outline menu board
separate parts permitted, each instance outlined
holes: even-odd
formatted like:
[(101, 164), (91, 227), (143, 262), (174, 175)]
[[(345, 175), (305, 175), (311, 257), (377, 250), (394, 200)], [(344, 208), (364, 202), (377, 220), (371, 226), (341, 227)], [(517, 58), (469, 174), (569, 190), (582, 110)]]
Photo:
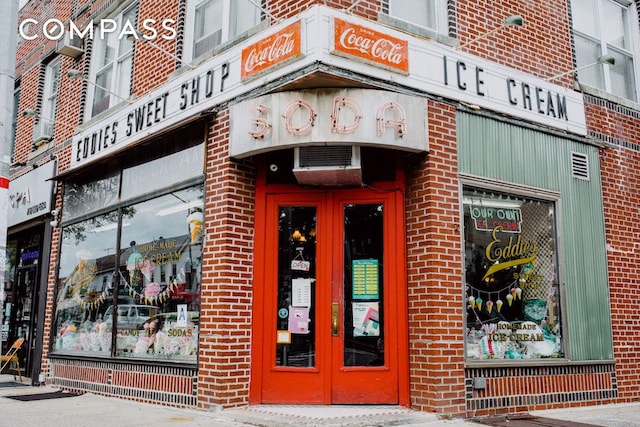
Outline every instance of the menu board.
[(353, 299), (379, 299), (379, 267), (377, 259), (361, 259), (359, 260), (353, 260), (352, 267), (352, 295)]

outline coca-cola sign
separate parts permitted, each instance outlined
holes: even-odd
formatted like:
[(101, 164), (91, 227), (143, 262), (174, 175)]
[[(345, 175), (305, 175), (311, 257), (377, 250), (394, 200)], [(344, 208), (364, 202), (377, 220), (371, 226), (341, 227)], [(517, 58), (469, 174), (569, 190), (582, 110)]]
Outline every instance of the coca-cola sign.
[(389, 69), (404, 74), (408, 74), (409, 67), (408, 62), (408, 42), (374, 30), (351, 23), (347, 22), (335, 17), (334, 20), (334, 49), (332, 53), (343, 56), (354, 57), (377, 66)]
[(276, 65), (281, 65), (302, 55), (301, 48), (301, 23), (298, 21), (273, 34), (247, 47), (242, 50), (242, 60), (241, 79), (245, 80), (258, 74)]

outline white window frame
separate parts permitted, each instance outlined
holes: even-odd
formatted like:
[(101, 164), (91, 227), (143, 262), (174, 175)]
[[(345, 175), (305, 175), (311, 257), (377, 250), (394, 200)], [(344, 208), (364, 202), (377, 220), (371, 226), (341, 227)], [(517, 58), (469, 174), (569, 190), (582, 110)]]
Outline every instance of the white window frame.
[[(448, 31), (447, 0), (422, 0), (419, 4), (426, 6), (428, 2), (433, 4), (436, 16), (435, 25), (430, 25), (425, 22), (420, 22), (417, 20), (407, 19), (406, 14), (402, 13), (399, 8), (407, 5), (409, 3), (405, 0), (385, 0), (388, 7), (388, 13), (390, 17), (419, 27), (426, 28), (440, 34), (447, 35)], [(410, 4), (408, 8), (412, 9), (416, 6)], [(413, 16), (417, 16), (414, 13)]]
[[(616, 64), (612, 66), (608, 64), (597, 64), (577, 71), (578, 79), (585, 84), (623, 98), (636, 102), (640, 99), (640, 91), (639, 87), (640, 77), (640, 68), (638, 64), (640, 60), (640, 34), (638, 26), (638, 16), (634, 3), (626, 0), (595, 0), (597, 9), (593, 11), (593, 17), (596, 22), (596, 28), (605, 29), (609, 27), (604, 19), (605, 15), (601, 10), (604, 4), (609, 3), (626, 10), (625, 31), (625, 41), (628, 45), (627, 49), (609, 44), (602, 35), (586, 34), (577, 30), (575, 21), (573, 31), (575, 38), (585, 39), (599, 46), (599, 55), (610, 55), (617, 59)], [(612, 77), (613, 72), (612, 67), (623, 67), (625, 62), (618, 59), (622, 56), (629, 59), (630, 65), (626, 75), (634, 81), (624, 83), (629, 86), (629, 95), (614, 92)], [(576, 68), (580, 68), (595, 62), (598, 58), (588, 57), (576, 48)], [(602, 84), (596, 83), (592, 77), (595, 73), (599, 73), (602, 78)], [(577, 0), (573, 0), (572, 6), (579, 7), (585, 7)], [(577, 16), (573, 14), (573, 20)], [(582, 73), (582, 80), (579, 79)]]
[[(130, 97), (131, 87), (131, 79), (133, 72), (133, 61), (134, 41), (129, 40), (125, 37), (118, 39), (120, 32), (116, 31), (104, 37), (94, 37), (89, 80), (94, 83), (88, 88), (87, 106), (85, 114), (87, 118), (91, 118), (115, 105), (123, 99)], [(135, 2), (108, 18), (117, 21), (117, 28), (123, 28), (123, 18), (129, 14), (134, 14), (131, 18), (135, 19), (139, 3)], [(113, 56), (105, 64), (100, 64), (105, 43), (113, 43)], [(103, 94), (103, 101), (106, 105), (96, 111), (95, 101), (98, 94)], [(110, 71), (111, 75), (109, 79), (98, 81), (98, 76)], [(99, 21), (94, 30), (94, 34), (99, 34)], [(134, 28), (137, 28), (136, 22), (131, 22)], [(102, 86), (106, 91), (96, 85)]]
[[(252, 9), (255, 14), (255, 21), (253, 26), (234, 31), (231, 24), (233, 16), (232, 9), (232, 1), (237, 7), (238, 0), (187, 0), (187, 11), (185, 21), (185, 32), (184, 55), (184, 60), (188, 62), (192, 61), (198, 57), (235, 38), (246, 31), (260, 24), (263, 14), (261, 9), (247, 0), (247, 3)], [(206, 51), (196, 54), (195, 48), (196, 14), (196, 9), (215, 2), (222, 2), (222, 22), (220, 42)], [(240, 13), (247, 14), (251, 10), (245, 10), (239, 6)], [(254, 0), (254, 2), (260, 2), (260, 0)]]
[(57, 99), (59, 90), (60, 78), (61, 62), (60, 58), (57, 58), (47, 64), (46, 68), (40, 112), (40, 117), (38, 122), (35, 126), (34, 133), (34, 140), (45, 138), (49, 138), (53, 136), (54, 126), (54, 120), (56, 111)]

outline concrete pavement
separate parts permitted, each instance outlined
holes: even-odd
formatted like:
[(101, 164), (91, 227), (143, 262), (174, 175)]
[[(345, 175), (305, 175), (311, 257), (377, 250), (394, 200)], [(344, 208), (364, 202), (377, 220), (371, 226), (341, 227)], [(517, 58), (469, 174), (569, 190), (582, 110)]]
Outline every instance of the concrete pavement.
[[(96, 395), (89, 393), (78, 396), (62, 392), (57, 388), (50, 386), (32, 387), (25, 379), (23, 384), (14, 380), (12, 375), (0, 375), (0, 426), (28, 426), (37, 425), (75, 427), (141, 427), (150, 426), (157, 427), (176, 426), (241, 427), (254, 426), (271, 427), (300, 426), (380, 427), (384, 426), (409, 427), (471, 427), (492, 424), (490, 419), (474, 420), (453, 419), (443, 420), (434, 415), (396, 406), (371, 405), (357, 406), (336, 405), (332, 406), (314, 405), (261, 405), (210, 412), (173, 408)], [(506, 418), (503, 425), (522, 426), (569, 426), (573, 423), (582, 423), (606, 427), (640, 427), (640, 402), (636, 404), (603, 405), (594, 407), (540, 411), (531, 412), (532, 422)], [(555, 423), (546, 424), (541, 421), (550, 419)]]
[(209, 412), (174, 408), (130, 401), (87, 393), (79, 396), (61, 392), (58, 388), (46, 385), (34, 388), (23, 378), (23, 383), (14, 380), (12, 375), (0, 375), (0, 427), (8, 426), (121, 427), (160, 427), (173, 426), (196, 427), (200, 426), (215, 427), (234, 427), (261, 426), (265, 427), (304, 426), (327, 426), (362, 427), (366, 426), (459, 427), (469, 427), (470, 423), (463, 420), (440, 420), (434, 415), (395, 406), (341, 406), (303, 405), (263, 405)]

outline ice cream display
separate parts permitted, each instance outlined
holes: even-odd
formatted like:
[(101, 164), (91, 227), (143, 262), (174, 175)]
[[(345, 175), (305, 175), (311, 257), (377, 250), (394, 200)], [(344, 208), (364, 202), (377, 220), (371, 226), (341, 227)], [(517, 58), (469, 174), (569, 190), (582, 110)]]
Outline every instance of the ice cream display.
[(496, 301), (496, 305), (498, 313), (500, 312), (503, 304), (503, 301), (499, 299)]
[(509, 294), (507, 295), (506, 296), (507, 302), (509, 307), (511, 307), (513, 300), (513, 295)]
[(492, 313), (494, 303), (491, 301), (487, 301), (486, 304), (486, 308), (488, 313)]
[(204, 218), (202, 211), (198, 209), (196, 209), (188, 215), (187, 220), (190, 229), (191, 243), (192, 244), (196, 243), (202, 231)]

